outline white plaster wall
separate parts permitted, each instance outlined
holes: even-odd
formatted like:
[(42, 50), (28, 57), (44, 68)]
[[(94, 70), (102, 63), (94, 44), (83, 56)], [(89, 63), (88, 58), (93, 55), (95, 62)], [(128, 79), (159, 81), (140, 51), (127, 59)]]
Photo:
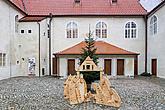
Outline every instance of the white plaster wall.
[(134, 58), (128, 58), (126, 59), (125, 60), (125, 76), (134, 76)]
[(6, 53), (7, 55), (6, 63), (7, 61), (7, 63), (5, 67), (0, 67), (0, 80), (3, 79), (8, 78), (10, 77), (12, 73), (16, 72), (17, 68), (16, 70), (17, 66), (14, 63), (13, 61), (15, 57), (12, 56), (15, 56), (15, 52), (13, 48), (11, 47), (14, 47), (14, 38), (16, 37), (15, 30), (15, 16), (18, 15), (20, 19), (23, 15), (20, 12), (13, 7), (12, 7), (3, 0), (0, 0), (0, 25), (1, 23), (0, 30), (0, 42), (1, 40), (0, 47), (0, 53)]
[(41, 42), (40, 46), (41, 50), (41, 60), (40, 58), (41, 62), (41, 71), (40, 69), (41, 73), (42, 76), (42, 68), (46, 69), (45, 70), (45, 75), (48, 75), (49, 70), (48, 69), (49, 66), (48, 65), (49, 60), (48, 53), (49, 53), (48, 50), (48, 33), (47, 28), (48, 30), (48, 24), (47, 26), (48, 19), (46, 19), (40, 22), (41, 29), (40, 36)]
[[(111, 66), (112, 72), (111, 70), (112, 74), (110, 75), (115, 76), (117, 75), (117, 59), (124, 59), (125, 63), (124, 61), (124, 76), (134, 76), (134, 60), (133, 56), (128, 56), (130, 57), (124, 56), (107, 56), (101, 55), (103, 56), (99, 56), (99, 61), (98, 59), (99, 63), (99, 64), (97, 65), (103, 69), (104, 69), (104, 59), (112, 59), (112, 68)], [(75, 59), (75, 68), (76, 70), (78, 66), (79, 66), (77, 62), (80, 60), (77, 57), (79, 56), (74, 57), (76, 56), (63, 56), (59, 58), (60, 64), (59, 62), (60, 66), (60, 70), (59, 71), (61, 77), (62, 75), (65, 79), (67, 76), (67, 63), (68, 59)]]
[[(139, 58), (139, 63), (138, 61), (139, 67), (139, 74), (143, 72), (144, 72), (144, 66), (145, 62), (144, 58), (145, 46), (145, 23), (143, 18), (133, 18), (109, 17), (58, 17), (53, 19), (53, 31), (52, 35), (53, 39), (52, 40), (52, 44), (53, 48), (52, 49), (52, 53), (55, 53), (61, 51), (70, 47), (74, 45), (80, 43), (78, 42), (84, 41), (84, 38), (88, 32), (89, 28), (89, 23), (90, 25), (91, 31), (95, 31), (95, 27), (96, 23), (100, 21), (105, 21), (103, 22), (107, 23), (108, 29), (108, 38), (98, 39), (96, 40), (102, 40), (117, 46), (122, 48), (133, 52), (140, 53)], [(138, 37), (135, 39), (125, 39), (124, 36), (124, 30), (125, 24), (129, 21), (133, 21), (137, 24), (138, 28)], [(66, 38), (66, 26), (69, 21), (73, 21), (77, 22), (79, 31), (78, 34), (79, 35), (78, 38), (72, 39), (70, 39)]]
[(67, 59), (65, 58), (60, 58), (59, 60), (60, 64), (59, 62), (60, 66), (60, 70), (59, 71), (61, 77), (62, 75), (65, 79), (67, 76)]
[[(17, 57), (15, 62), (18, 61), (21, 63), (17, 64), (19, 66), (20, 70), (20, 72), (13, 75), (18, 76), (27, 76), (29, 72), (28, 71), (28, 58), (35, 58), (36, 61), (35, 74), (38, 75), (38, 62), (39, 48), (38, 44), (39, 40), (38, 38), (39, 34), (39, 28), (37, 23), (35, 22), (20, 22), (19, 25), (19, 33), (15, 41), (16, 41), (16, 45), (17, 55), (16, 55)], [(28, 30), (31, 30), (32, 32), (33, 33), (28, 33)], [(21, 30), (24, 30), (25, 33), (21, 33)], [(23, 60), (22, 58), (24, 58), (24, 62)]]
[[(15, 43), (16, 57), (15, 62), (19, 61), (20, 63), (15, 65), (19, 66), (18, 67), (17, 70), (19, 71), (14, 74), (11, 75), (14, 76), (26, 76), (29, 74), (28, 67), (28, 59), (31, 58), (35, 58), (36, 62), (35, 71), (36, 76), (39, 76), (39, 23), (40, 25), (40, 76), (42, 76), (42, 69), (44, 69), (44, 75), (48, 75), (48, 45), (47, 40), (48, 42), (47, 24), (47, 19), (44, 20), (40, 22), (20, 22), (19, 25), (19, 31), (17, 36), (15, 39)], [(21, 33), (21, 30), (24, 30), (25, 32), (26, 33)], [(31, 30), (32, 32), (33, 33), (28, 33), (28, 30)], [(22, 58), (26, 59), (23, 62)]]
[(165, 21), (165, 13), (164, 15), (165, 10), (165, 6), (163, 7), (154, 14), (155, 15), (157, 16), (158, 20), (158, 33), (152, 36), (149, 31), (150, 30), (149, 25), (150, 27), (150, 20), (153, 15), (149, 17), (148, 22), (148, 72), (152, 73), (151, 72), (151, 59), (155, 59), (156, 57), (157, 61), (158, 66), (157, 64), (158, 71), (157, 69), (158, 74), (157, 72), (158, 77), (165, 78), (165, 56), (164, 58), (165, 54), (165, 47), (164, 43), (165, 39), (165, 24), (164, 19)]

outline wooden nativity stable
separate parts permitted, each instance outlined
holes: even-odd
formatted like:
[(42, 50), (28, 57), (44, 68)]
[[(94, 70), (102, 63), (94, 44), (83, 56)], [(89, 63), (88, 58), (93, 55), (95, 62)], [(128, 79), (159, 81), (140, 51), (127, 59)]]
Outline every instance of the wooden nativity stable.
[[(121, 103), (121, 99), (117, 92), (112, 88), (111, 87), (109, 79), (104, 74), (103, 69), (102, 69), (97, 66), (96, 65), (90, 57), (87, 57), (83, 63), (76, 69), (77, 75), (70, 75), (67, 79), (64, 84), (64, 98), (71, 104), (79, 104), (85, 102), (92, 101), (97, 104), (99, 104), (116, 107), (120, 107)], [(81, 72), (89, 72), (89, 74), (93, 71), (99, 71), (100, 76), (99, 77), (99, 82), (92, 82), (91, 85), (91, 90), (88, 91), (87, 89), (87, 85), (86, 81), (83, 77), (83, 73), (82, 75)], [(92, 93), (91, 91), (92, 90)]]

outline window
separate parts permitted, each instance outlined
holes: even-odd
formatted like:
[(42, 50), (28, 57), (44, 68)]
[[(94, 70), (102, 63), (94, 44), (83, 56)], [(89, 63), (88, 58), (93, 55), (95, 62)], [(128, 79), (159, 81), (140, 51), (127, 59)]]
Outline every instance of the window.
[(103, 38), (107, 38), (107, 25), (103, 22), (98, 22), (96, 25), (96, 37)]
[(16, 15), (15, 18), (15, 32), (18, 33), (18, 15)]
[(112, 4), (116, 4), (117, 2), (117, 0), (112, 0)]
[(24, 33), (24, 30), (21, 30), (21, 33)]
[(32, 33), (32, 30), (28, 30), (28, 33)]
[(157, 32), (157, 17), (155, 15), (151, 18), (150, 23), (150, 33), (151, 35), (155, 35)]
[(75, 22), (71, 22), (67, 24), (67, 38), (78, 38), (78, 27), (76, 23)]
[(136, 38), (137, 36), (137, 27), (135, 23), (133, 22), (128, 22), (125, 26), (125, 38)]
[(90, 65), (86, 65), (86, 69), (90, 70), (88, 69), (90, 69)]
[(76, 4), (77, 3), (80, 3), (80, 0), (74, 0)]
[(6, 65), (6, 54), (4, 53), (0, 53), (0, 67), (2, 67)]

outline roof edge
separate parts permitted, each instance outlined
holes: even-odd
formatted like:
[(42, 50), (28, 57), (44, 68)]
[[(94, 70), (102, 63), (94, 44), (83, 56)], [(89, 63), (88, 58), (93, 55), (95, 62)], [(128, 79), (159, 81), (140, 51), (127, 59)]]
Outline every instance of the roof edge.
[[(136, 53), (134, 54), (95, 54), (98, 55), (140, 55), (140, 53)], [(55, 53), (52, 55), (59, 55), (57, 56), (68, 55), (82, 55), (80, 54), (61, 54)]]
[[(119, 47), (108, 43), (109, 42), (101, 41), (97, 41), (95, 42), (99, 42), (106, 43), (108, 45), (110, 45), (121, 50), (128, 52), (128, 53), (119, 54), (121, 53), (117, 54), (119, 53), (115, 53), (113, 54), (114, 53), (110, 54), (106, 53), (100, 54), (102, 53), (96, 53), (96, 55), (140, 55), (140, 53), (137, 53), (125, 50), (125, 49)], [(82, 42), (75, 44), (75, 45), (61, 51), (55, 53), (52, 55), (81, 55), (81, 53), (70, 54), (69, 52), (69, 54), (65, 53), (67, 54), (63, 53), (63, 52), (75, 47), (81, 44), (82, 43), (84, 43), (84, 41), (80, 41)]]
[(26, 15), (28, 15), (26, 12), (14, 4), (12, 1), (8, 0), (4, 0), (2, 1), (6, 2), (10, 4), (19, 11), (23, 14)]
[(147, 14), (147, 18), (148, 17), (152, 15), (165, 5), (165, 0), (163, 1), (152, 10)]
[(39, 22), (47, 18), (45, 17), (40, 17), (42, 18), (35, 20), (37, 19), (25, 20), (24, 19), (24, 18), (29, 17), (31, 16), (26, 16), (22, 17), (19, 21), (20, 22)]
[(147, 13), (148, 15), (147, 9), (144, 8), (140, 2), (140, 0), (138, 0), (138, 2), (143, 9), (145, 10), (147, 16)]
[[(130, 16), (135, 17), (142, 17), (147, 15), (147, 11), (146, 14), (76, 14), (78, 15), (72, 14), (62, 14), (64, 15), (59, 14), (55, 15), (56, 14), (51, 15), (54, 17), (66, 17), (79, 16), (100, 16), (100, 15), (105, 17), (106, 16), (114, 16), (112, 17), (116, 16), (120, 17), (121, 16), (127, 16), (132, 17)], [(46, 17), (50, 17), (49, 13), (48, 15), (36, 15), (30, 14), (27, 16), (39, 16)]]

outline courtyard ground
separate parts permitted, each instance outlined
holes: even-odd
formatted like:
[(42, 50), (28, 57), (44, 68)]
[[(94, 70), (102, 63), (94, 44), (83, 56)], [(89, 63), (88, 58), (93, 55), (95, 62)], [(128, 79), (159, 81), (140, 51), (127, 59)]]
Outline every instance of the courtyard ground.
[(123, 110), (165, 110), (165, 79), (156, 78), (144, 77), (139, 77), (134, 79), (128, 78), (113, 79), (111, 80), (110, 81), (112, 85), (118, 92), (122, 99), (122, 104), (120, 108), (116, 108), (110, 107), (94, 104), (92, 102), (88, 103), (84, 103), (79, 105), (69, 105), (63, 98), (63, 86), (64, 80), (55, 78), (53, 77), (42, 77), (40, 78), (36, 77), (32, 78), (26, 77), (19, 77), (15, 78), (7, 79), (0, 81), (0, 110), (10, 110), (8, 109), (13, 107), (16, 108), (11, 110), (118, 110), (116, 109)]

